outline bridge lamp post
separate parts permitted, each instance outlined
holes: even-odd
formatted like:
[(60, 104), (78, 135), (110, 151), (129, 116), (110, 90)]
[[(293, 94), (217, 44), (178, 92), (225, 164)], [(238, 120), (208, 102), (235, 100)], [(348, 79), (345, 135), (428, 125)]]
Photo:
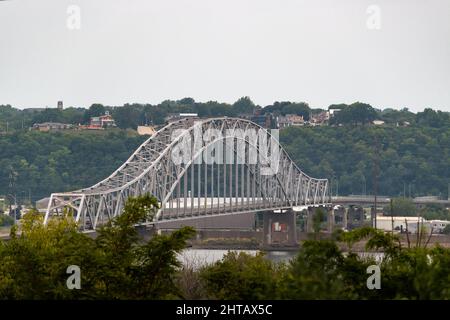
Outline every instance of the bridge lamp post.
[(333, 195), (333, 188), (334, 176), (332, 176), (331, 179), (329, 189), (331, 197), (332, 199)]
[(339, 185), (339, 178), (337, 178), (336, 181), (336, 197), (338, 197)]
[(16, 211), (18, 206), (17, 203), (17, 196), (13, 194), (8, 194), (10, 195), (6, 195), (9, 197), (10, 201), (10, 208), (12, 207), (11, 202), (14, 202), (15, 209), (13, 210), (14, 218), (14, 225), (16, 225)]
[(366, 178), (364, 174), (362, 174), (363, 182), (364, 180), (363, 185), (363, 194), (365, 197), (366, 193), (366, 186), (367, 188), (366, 183)]
[[(333, 175), (331, 183), (331, 187), (333, 187), (333, 183), (334, 181), (336, 182), (335, 197), (338, 197), (338, 191), (339, 181), (337, 177), (335, 176), (337, 175)], [(332, 191), (331, 189), (331, 197), (332, 195), (333, 189)]]

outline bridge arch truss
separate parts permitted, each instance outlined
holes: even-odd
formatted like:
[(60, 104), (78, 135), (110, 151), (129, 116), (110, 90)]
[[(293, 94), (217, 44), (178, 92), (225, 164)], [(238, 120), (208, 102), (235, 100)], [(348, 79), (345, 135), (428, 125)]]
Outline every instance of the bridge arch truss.
[(251, 121), (234, 118), (214, 118), (212, 119), (184, 119), (170, 123), (155, 133), (136, 150), (125, 163), (107, 178), (88, 188), (65, 193), (55, 193), (51, 195), (44, 222), (62, 215), (65, 210), (70, 212), (83, 230), (93, 230), (121, 213), (127, 198), (148, 193), (154, 195), (161, 205), (152, 221), (146, 223), (156, 224), (169, 220), (193, 219), (208, 216), (228, 215), (252, 212), (286, 209), (298, 206), (316, 206), (328, 204), (328, 180), (312, 178), (299, 169), (280, 145), (276, 136)]

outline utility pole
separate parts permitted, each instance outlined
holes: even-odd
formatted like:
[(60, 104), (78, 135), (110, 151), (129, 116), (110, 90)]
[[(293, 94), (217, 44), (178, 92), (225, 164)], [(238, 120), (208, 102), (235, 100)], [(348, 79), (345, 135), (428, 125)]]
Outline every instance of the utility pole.
[(392, 236), (394, 233), (394, 222), (393, 207), (393, 199), (390, 199), (390, 206), (391, 220), (391, 224)]
[(377, 226), (377, 203), (378, 183), (379, 159), (379, 146), (378, 137), (375, 131), (374, 155), (373, 162), (374, 162), (373, 166), (374, 184), (374, 210), (372, 216), (372, 225), (376, 230)]
[(367, 189), (366, 182), (366, 178), (364, 174), (362, 175), (364, 183), (363, 186), (363, 187), (362, 193), (365, 197), (367, 192), (366, 189)]
[(331, 178), (330, 184), (328, 189), (331, 196), (329, 197), (332, 198), (333, 194), (333, 190), (334, 176)]
[[(17, 173), (12, 167), (10, 168), (9, 181), (10, 195), (14, 200), (14, 204), (15, 208), (13, 212), (14, 216), (14, 225), (16, 224), (16, 220), (17, 200), (17, 196), (15, 192), (15, 185), (17, 174)], [(12, 211), (12, 207), (10, 202), (10, 212)]]
[[(330, 203), (332, 203), (332, 181), (328, 186), (329, 202)], [(333, 177), (332, 180), (333, 182)]]
[(338, 193), (339, 181), (340, 180), (336, 179), (336, 197), (338, 197)]

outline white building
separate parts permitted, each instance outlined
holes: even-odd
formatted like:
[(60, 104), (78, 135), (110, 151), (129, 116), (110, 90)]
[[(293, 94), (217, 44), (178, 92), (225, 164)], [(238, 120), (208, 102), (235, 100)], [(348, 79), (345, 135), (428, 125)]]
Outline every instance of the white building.
[(446, 225), (450, 224), (450, 221), (442, 220), (432, 220), (428, 221), (422, 217), (404, 217), (396, 216), (392, 217), (388, 216), (377, 216), (377, 229), (388, 231), (392, 231), (392, 221), (393, 219), (394, 231), (406, 232), (406, 226), (409, 233), (417, 233), (417, 228), (424, 228), (428, 233), (433, 229), (433, 234), (437, 234), (442, 233)]
[[(426, 229), (426, 232), (431, 232), (432, 229), (433, 234), (437, 234), (442, 233), (446, 226), (446, 225), (450, 224), (450, 221), (442, 220), (430, 220), (432, 221), (427, 221), (423, 223), (422, 227)], [(417, 223), (408, 223), (408, 231), (412, 233), (417, 233)]]
[(375, 125), (384, 125), (385, 123), (385, 121), (381, 120), (374, 120), (372, 123)]
[(168, 115), (165, 117), (165, 122), (168, 123), (182, 119), (187, 118), (198, 118), (198, 114), (196, 113), (181, 113), (177, 114), (173, 113)]
[(138, 126), (137, 129), (138, 134), (141, 135), (152, 135), (157, 132), (156, 131), (154, 127), (150, 126)]
[(421, 217), (414, 217), (396, 216), (392, 217), (388, 216), (377, 216), (377, 229), (388, 231), (392, 231), (392, 226), (393, 226), (394, 231), (405, 231), (407, 226), (409, 231), (411, 231), (410, 228), (411, 225), (417, 225), (417, 222), (421, 223), (425, 223), (427, 221)]

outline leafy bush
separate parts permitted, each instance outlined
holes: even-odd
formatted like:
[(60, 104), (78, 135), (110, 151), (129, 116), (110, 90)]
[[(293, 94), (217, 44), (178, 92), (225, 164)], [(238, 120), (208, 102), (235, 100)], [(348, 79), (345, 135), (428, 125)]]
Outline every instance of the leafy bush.
[(0, 214), (0, 226), (10, 226), (14, 224), (14, 218), (13, 218), (8, 215), (4, 214)]
[[(43, 225), (41, 215), (36, 212), (30, 212), (25, 215), (21, 226), (20, 235), (13, 230), (11, 239), (0, 243), (0, 299), (158, 299), (181, 296), (175, 282), (176, 273), (181, 266), (176, 255), (185, 248), (187, 239), (194, 235), (194, 229), (187, 227), (176, 231), (169, 235), (156, 235), (146, 243), (138, 234), (134, 225), (144, 219), (153, 215), (158, 205), (156, 198), (147, 195), (142, 197), (129, 199), (122, 214), (98, 231), (98, 235), (95, 239), (78, 231), (77, 225), (71, 219), (51, 220), (48, 226)], [(81, 270), (81, 290), (69, 290), (66, 285), (68, 275), (66, 271), (69, 265), (78, 265)]]

